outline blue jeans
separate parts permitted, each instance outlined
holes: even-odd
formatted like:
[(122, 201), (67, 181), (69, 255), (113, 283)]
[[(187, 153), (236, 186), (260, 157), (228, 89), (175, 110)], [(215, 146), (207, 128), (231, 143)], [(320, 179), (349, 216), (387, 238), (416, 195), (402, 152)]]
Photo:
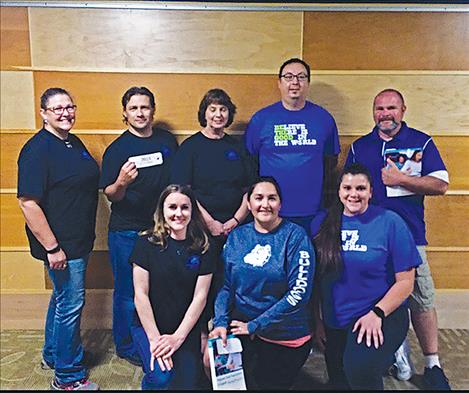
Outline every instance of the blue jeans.
[(131, 330), (134, 343), (139, 353), (143, 364), (142, 367), (144, 374), (141, 385), (142, 390), (192, 390), (196, 389), (201, 368), (201, 353), (196, 349), (200, 349), (200, 345), (183, 345), (172, 355), (173, 367), (170, 371), (162, 371), (158, 363), (155, 358), (154, 365), (154, 371), (150, 370), (151, 353), (150, 352), (148, 338), (142, 326), (133, 326)]
[(138, 231), (109, 231), (108, 236), (108, 243), (110, 259), (114, 280), (113, 305), (113, 335), (117, 356), (125, 358), (132, 358), (136, 356), (136, 351), (132, 343), (132, 339), (130, 329), (135, 310), (134, 301), (133, 274), (132, 268), (129, 259), (138, 238)]
[(87, 372), (82, 363), (84, 352), (81, 341), (80, 332), (81, 313), (85, 303), (85, 274), (88, 260), (88, 256), (78, 259), (68, 260), (68, 267), (64, 270), (53, 270), (49, 268), (49, 264), (45, 263), (48, 273), (53, 285), (53, 291), (51, 296), (46, 319), (45, 330), (45, 341), (43, 349), (43, 358), (47, 363), (55, 368), (55, 377), (61, 385), (77, 381), (85, 378)]

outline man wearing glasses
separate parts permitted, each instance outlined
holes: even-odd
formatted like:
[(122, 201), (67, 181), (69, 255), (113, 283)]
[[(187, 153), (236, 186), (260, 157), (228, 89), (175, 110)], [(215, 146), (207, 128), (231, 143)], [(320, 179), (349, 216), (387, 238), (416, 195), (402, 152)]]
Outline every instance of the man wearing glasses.
[(256, 112), (250, 120), (245, 133), (245, 143), (249, 152), (258, 159), (260, 176), (273, 176), (280, 185), (283, 196), (281, 215), (304, 227), (309, 235), (315, 235), (325, 213), (321, 208), (327, 201), (322, 199), (323, 191), (329, 188), (325, 183), (332, 184), (332, 176), (340, 150), (337, 127), (333, 116), (323, 108), (306, 100), (310, 83), (310, 66), (300, 58), (292, 58), (283, 63), (278, 73), (278, 84), (281, 100)]

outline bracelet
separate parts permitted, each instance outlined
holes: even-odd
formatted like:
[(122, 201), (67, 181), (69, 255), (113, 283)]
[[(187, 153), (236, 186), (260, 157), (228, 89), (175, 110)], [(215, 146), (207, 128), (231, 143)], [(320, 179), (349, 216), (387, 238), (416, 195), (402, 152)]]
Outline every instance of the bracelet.
[(237, 223), (239, 226), (240, 222), (234, 215), (233, 218)]
[(380, 307), (376, 306), (371, 310), (381, 319), (384, 320), (385, 318), (385, 314), (384, 312)]
[(57, 244), (57, 246), (50, 250), (46, 250), (46, 253), (49, 254), (54, 254), (60, 251), (61, 249), (60, 244)]

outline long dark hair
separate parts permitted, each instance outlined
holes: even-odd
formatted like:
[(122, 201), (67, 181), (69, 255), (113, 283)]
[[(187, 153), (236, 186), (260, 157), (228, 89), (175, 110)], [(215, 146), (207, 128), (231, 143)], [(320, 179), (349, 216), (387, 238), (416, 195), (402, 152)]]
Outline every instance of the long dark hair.
[(357, 163), (353, 163), (342, 170), (339, 175), (338, 178), (335, 196), (327, 215), (321, 226), (319, 233), (313, 240), (316, 249), (316, 253), (318, 264), (318, 278), (327, 273), (337, 273), (342, 271), (343, 263), (341, 255), (342, 243), (341, 236), (342, 218), (344, 207), (338, 196), (338, 191), (343, 178), (346, 174), (357, 175), (364, 175), (372, 187), (372, 181), (370, 172), (364, 165)]
[(159, 198), (156, 211), (154, 215), (155, 224), (154, 228), (140, 233), (140, 235), (149, 235), (148, 240), (153, 243), (161, 246), (163, 250), (167, 247), (169, 237), (171, 232), (169, 226), (164, 219), (163, 208), (166, 198), (173, 193), (179, 193), (187, 196), (191, 200), (192, 210), (191, 219), (188, 225), (187, 232), (187, 239), (192, 242), (188, 250), (198, 253), (204, 253), (209, 249), (208, 231), (197, 204), (196, 200), (192, 191), (189, 187), (185, 185), (171, 184), (163, 190)]

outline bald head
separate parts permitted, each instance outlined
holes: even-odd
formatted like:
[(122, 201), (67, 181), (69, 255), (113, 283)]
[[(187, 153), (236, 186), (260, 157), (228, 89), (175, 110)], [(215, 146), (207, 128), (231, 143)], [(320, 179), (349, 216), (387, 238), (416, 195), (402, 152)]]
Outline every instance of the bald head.
[(373, 103), (373, 117), (380, 134), (383, 139), (388, 139), (393, 137), (398, 133), (401, 128), (403, 116), (406, 110), (403, 97), (399, 91), (392, 89), (385, 89), (376, 96)]

